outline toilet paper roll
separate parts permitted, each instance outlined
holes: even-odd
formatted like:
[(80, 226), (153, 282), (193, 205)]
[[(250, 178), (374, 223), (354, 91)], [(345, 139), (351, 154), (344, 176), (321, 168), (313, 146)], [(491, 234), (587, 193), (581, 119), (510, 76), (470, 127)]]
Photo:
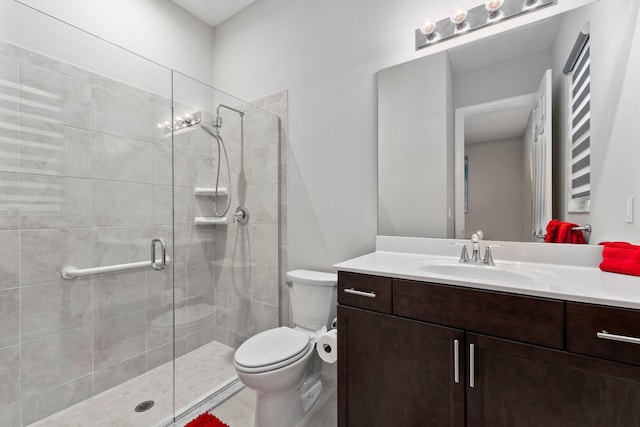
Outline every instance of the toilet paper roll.
[(317, 341), (316, 346), (316, 350), (322, 360), (328, 363), (335, 363), (337, 359), (337, 330), (333, 329), (320, 335)]

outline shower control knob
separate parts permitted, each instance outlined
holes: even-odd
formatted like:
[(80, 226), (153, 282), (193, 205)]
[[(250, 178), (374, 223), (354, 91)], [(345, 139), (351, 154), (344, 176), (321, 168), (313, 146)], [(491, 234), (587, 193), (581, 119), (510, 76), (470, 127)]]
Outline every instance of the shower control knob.
[(247, 208), (242, 206), (239, 206), (236, 211), (234, 215), (234, 222), (235, 222), (241, 225), (247, 224), (249, 220), (249, 212)]

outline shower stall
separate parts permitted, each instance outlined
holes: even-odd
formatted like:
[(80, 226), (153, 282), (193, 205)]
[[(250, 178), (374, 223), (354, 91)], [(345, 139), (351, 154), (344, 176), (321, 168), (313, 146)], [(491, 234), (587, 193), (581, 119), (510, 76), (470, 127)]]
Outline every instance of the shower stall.
[(281, 200), (280, 117), (262, 108), (282, 104), (276, 97), (245, 102), (178, 72), (163, 67), (16, 2), (15, 13), (42, 27), (49, 40), (36, 40), (28, 34), (13, 33), (9, 39), (0, 39), (0, 424), (7, 427), (92, 425), (165, 426), (193, 407), (224, 398), (237, 388), (232, 360), (235, 348), (251, 335), (280, 324), (280, 207)]

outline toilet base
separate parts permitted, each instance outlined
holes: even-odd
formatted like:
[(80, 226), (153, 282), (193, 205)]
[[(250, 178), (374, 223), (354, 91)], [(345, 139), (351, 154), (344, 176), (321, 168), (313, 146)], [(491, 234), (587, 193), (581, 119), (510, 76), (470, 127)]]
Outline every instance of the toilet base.
[(303, 410), (305, 415), (298, 425), (305, 421), (308, 417), (311, 412), (317, 404), (319, 402), (323, 387), (322, 383), (319, 379), (315, 384), (310, 387), (309, 390), (301, 395), (301, 399)]
[(296, 427), (305, 420), (307, 416), (317, 403), (321, 395), (322, 389), (322, 383), (319, 379), (315, 384), (311, 385), (303, 394), (300, 386), (291, 394), (285, 393), (271, 394), (262, 394), (258, 393), (256, 404), (254, 420), (254, 427)]

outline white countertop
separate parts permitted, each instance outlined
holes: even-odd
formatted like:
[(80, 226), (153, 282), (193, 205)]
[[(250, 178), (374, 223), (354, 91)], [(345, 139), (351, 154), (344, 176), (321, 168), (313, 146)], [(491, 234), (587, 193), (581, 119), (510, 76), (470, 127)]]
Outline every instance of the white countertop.
[[(377, 250), (372, 253), (334, 265), (337, 270), (436, 283), (534, 296), (620, 307), (640, 309), (640, 277), (604, 272), (599, 269), (595, 260), (599, 260), (597, 254), (602, 252), (600, 247), (578, 248), (578, 252), (583, 251), (582, 263), (566, 257), (567, 263), (562, 263), (562, 257), (556, 251), (571, 251), (571, 245), (554, 246), (541, 244), (509, 243), (516, 250), (504, 255), (505, 260), (501, 259), (498, 250), (494, 251), (495, 268), (510, 272), (522, 272), (527, 276), (520, 280), (495, 280), (484, 278), (461, 278), (443, 274), (436, 274), (424, 265), (446, 264), (455, 265), (458, 261), (458, 256), (452, 256), (452, 251), (458, 252), (460, 248), (450, 248), (451, 240), (435, 239), (422, 239), (423, 247), (415, 246), (416, 239), (412, 237), (409, 245), (402, 245), (401, 238), (394, 238), (393, 245), (379, 237), (377, 243)], [(528, 255), (527, 260), (539, 261), (553, 259), (554, 262), (527, 262), (518, 260), (514, 252), (531, 253), (527, 249), (527, 245), (535, 245), (535, 250), (540, 252), (545, 245), (550, 252), (538, 257)], [(483, 265), (474, 268), (492, 269), (493, 267)], [(402, 249), (410, 249), (416, 252), (407, 252)], [(481, 247), (483, 251), (486, 243), (482, 242)]]

